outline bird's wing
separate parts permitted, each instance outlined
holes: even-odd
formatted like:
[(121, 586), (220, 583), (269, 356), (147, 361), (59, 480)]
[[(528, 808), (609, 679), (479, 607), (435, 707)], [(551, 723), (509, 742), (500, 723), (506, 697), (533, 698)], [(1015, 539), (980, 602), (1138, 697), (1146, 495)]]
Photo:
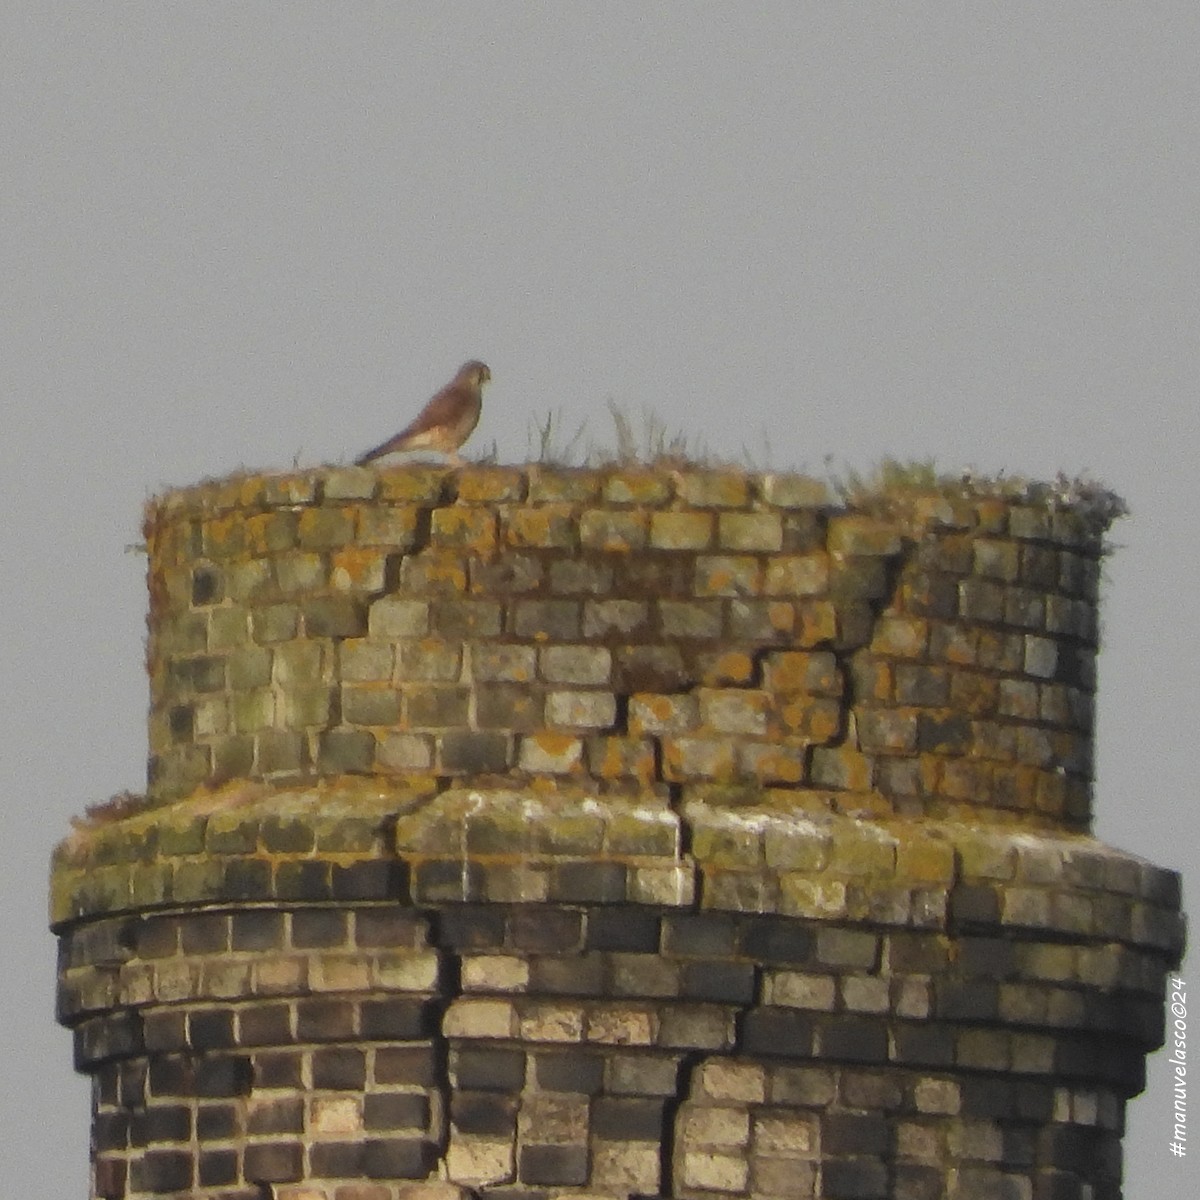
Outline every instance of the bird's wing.
[(404, 439), (437, 428), (452, 426), (463, 417), (464, 411), (472, 403), (466, 387), (453, 383), (443, 388), (430, 399), (422, 410), (406, 428), (396, 435), (397, 439)]

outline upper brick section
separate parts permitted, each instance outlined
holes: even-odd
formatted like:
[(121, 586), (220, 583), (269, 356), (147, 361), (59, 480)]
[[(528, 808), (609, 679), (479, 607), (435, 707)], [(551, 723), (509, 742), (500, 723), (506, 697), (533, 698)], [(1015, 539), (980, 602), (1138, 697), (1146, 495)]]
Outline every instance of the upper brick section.
[(994, 496), (899, 492), (852, 510), (834, 501), (821, 483), (801, 477), (701, 470), (528, 468), (335, 468), (284, 476), (243, 476), (167, 493), (148, 505), (150, 796), (164, 802), (241, 777), (281, 782), (327, 776), (470, 778), (550, 790), (564, 783), (627, 793), (726, 787), (739, 805), (769, 792), (772, 806), (856, 814), (1010, 819), (1081, 830), (1088, 826), (1101, 524), (1084, 509)]

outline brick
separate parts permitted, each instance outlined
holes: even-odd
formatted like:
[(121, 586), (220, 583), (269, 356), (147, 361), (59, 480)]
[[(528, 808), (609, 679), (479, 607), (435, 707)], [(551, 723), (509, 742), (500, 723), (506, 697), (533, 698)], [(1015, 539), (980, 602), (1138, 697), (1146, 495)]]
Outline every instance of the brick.
[(766, 734), (769, 697), (767, 692), (745, 689), (700, 689), (698, 694), (701, 722), (712, 731), (719, 734), (740, 734), (762, 736)]
[(603, 684), (609, 680), (612, 664), (611, 651), (604, 647), (585, 645), (567, 646), (560, 645), (544, 647), (538, 654), (542, 678), (554, 683)]
[(762, 572), (758, 559), (747, 556), (702, 556), (696, 558), (694, 588), (696, 596), (756, 596), (761, 592)]
[(672, 737), (663, 739), (663, 777), (669, 781), (676, 782), (692, 781), (698, 778), (725, 781), (732, 779), (735, 773), (735, 742), (728, 738), (701, 738)]
[(642, 630), (649, 625), (649, 605), (645, 600), (622, 599), (586, 600), (583, 607), (582, 633), (587, 638), (596, 638), (614, 634), (629, 636)]
[(448, 773), (465, 773), (471, 775), (503, 773), (511, 763), (510, 739), (505, 734), (479, 731), (464, 730), (444, 733), (439, 739), (439, 761), (443, 770)]
[(614, 571), (610, 562), (591, 559), (568, 559), (550, 563), (549, 568), (549, 591), (555, 595), (602, 595), (612, 592), (614, 585)]
[(676, 486), (679, 500), (699, 508), (736, 508), (744, 506), (749, 502), (749, 482), (746, 476), (739, 472), (703, 471), (686, 471), (678, 475)]
[(583, 511), (579, 519), (580, 542), (584, 548), (612, 552), (630, 552), (643, 549), (647, 544), (648, 518), (644, 512), (592, 509)]
[(244, 1176), (249, 1183), (269, 1183), (295, 1181), (303, 1178), (303, 1148), (299, 1143), (282, 1142), (278, 1143), (256, 1143), (247, 1145), (244, 1154)]
[(518, 636), (540, 641), (576, 641), (580, 634), (581, 608), (578, 600), (539, 600), (521, 599), (514, 604), (513, 629)]
[(377, 746), (376, 757), (377, 764), (385, 770), (400, 772), (424, 771), (429, 769), (433, 762), (433, 741), (428, 735), (412, 734), (388, 733)]
[(400, 1139), (368, 1139), (363, 1146), (362, 1170), (367, 1177), (377, 1179), (424, 1179), (434, 1158), (431, 1147), (420, 1138)]
[(578, 528), (571, 505), (565, 504), (546, 504), (535, 507), (510, 509), (504, 518), (505, 538), (508, 545), (519, 547), (553, 547), (563, 549), (574, 549), (578, 540)]
[(671, 491), (671, 481), (663, 472), (653, 469), (631, 469), (625, 468), (609, 476), (604, 482), (602, 492), (604, 499), (611, 504), (658, 504), (670, 499)]
[(563, 1145), (529, 1145), (521, 1147), (518, 1154), (519, 1178), (524, 1184), (566, 1186), (584, 1184), (588, 1177), (588, 1152), (586, 1147)]
[(614, 693), (607, 691), (564, 691), (550, 692), (546, 698), (546, 720), (549, 725), (565, 727), (569, 729), (602, 729), (612, 726), (616, 718), (616, 699)]
[[(731, 600), (728, 604), (727, 615), (727, 633), (729, 638), (740, 641), (763, 642), (789, 640), (795, 627), (795, 607), (786, 601)], [(734, 682), (747, 682), (750, 676), (750, 671), (735, 673)]]
[(565, 734), (547, 731), (520, 738), (518, 761), (520, 769), (534, 773), (571, 774), (581, 769), (583, 757), (583, 744), (582, 739)]
[(384, 638), (399, 637), (424, 637), (430, 628), (430, 605), (427, 600), (403, 600), (394, 596), (385, 596), (372, 604), (367, 619), (367, 627), (372, 637)]
[(455, 1047), (451, 1053), (451, 1074), (455, 1087), (461, 1091), (496, 1091), (509, 1093), (520, 1091), (525, 1079), (525, 1053), (521, 1050), (482, 1048), (466, 1045)]
[(720, 603), (713, 601), (705, 602), (670, 600), (659, 600), (656, 605), (659, 627), (663, 636), (669, 639), (679, 638), (714, 639), (721, 635), (723, 615)]
[(482, 557), (490, 556), (496, 549), (498, 538), (495, 513), (487, 508), (474, 508), (455, 505), (433, 509), (431, 531), (432, 543), (439, 548), (446, 547), (457, 549)]
[(673, 550), (689, 550), (706, 549), (711, 543), (713, 528), (713, 517), (711, 513), (691, 512), (658, 511), (651, 514), (650, 523), (650, 545), (656, 549)]
[(718, 541), (721, 549), (735, 551), (757, 551), (778, 552), (783, 548), (783, 528), (780, 514), (771, 512), (753, 512), (745, 513), (721, 512), (718, 519)]

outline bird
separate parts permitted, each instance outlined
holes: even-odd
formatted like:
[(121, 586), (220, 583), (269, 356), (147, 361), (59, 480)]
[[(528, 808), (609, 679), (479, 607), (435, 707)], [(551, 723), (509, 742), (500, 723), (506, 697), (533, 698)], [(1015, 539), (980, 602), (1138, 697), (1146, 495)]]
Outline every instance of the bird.
[(402, 451), (431, 449), (448, 456), (454, 465), (463, 466), (463, 460), (457, 452), (476, 427), (481, 414), (482, 386), (491, 380), (490, 368), (480, 360), (470, 360), (461, 366), (451, 381), (431, 398), (413, 421), (399, 432), (357, 458), (354, 465), (366, 465), (383, 456)]

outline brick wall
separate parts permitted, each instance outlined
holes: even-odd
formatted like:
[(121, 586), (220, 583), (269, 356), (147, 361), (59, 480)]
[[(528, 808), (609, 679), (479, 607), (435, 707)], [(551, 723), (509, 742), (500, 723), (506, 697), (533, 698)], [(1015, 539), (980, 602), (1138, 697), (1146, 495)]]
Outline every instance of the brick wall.
[(93, 1197), (132, 1200), (168, 1195), (231, 1200), (450, 1200), (468, 1191), (502, 1200), (581, 1196), (1108, 1200), (1118, 1197), (1124, 1100), (1142, 1087), (1144, 1055), (1162, 1042), (1162, 977), (1182, 951), (1178, 877), (1088, 836), (1097, 585), (1103, 523), (1080, 505), (912, 493), (847, 511), (809, 480), (728, 473), (525, 469), (331, 471), (228, 480), (168, 494), (149, 505), (150, 806), (119, 819), (82, 825), (55, 853), (50, 914), (60, 940), (59, 1018), (74, 1031), (77, 1066), (93, 1078)]

